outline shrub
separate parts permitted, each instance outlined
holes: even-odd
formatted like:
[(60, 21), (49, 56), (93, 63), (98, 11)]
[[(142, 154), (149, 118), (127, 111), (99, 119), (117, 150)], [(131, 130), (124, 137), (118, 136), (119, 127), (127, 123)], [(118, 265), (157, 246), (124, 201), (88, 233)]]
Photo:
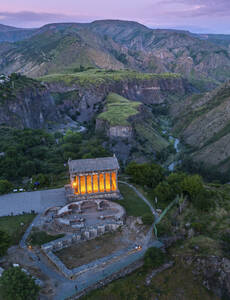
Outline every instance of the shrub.
[(13, 186), (12, 185), (8, 180), (0, 180), (0, 194), (5, 194), (10, 192), (11, 191)]
[(33, 176), (33, 184), (36, 186), (42, 187), (49, 186), (50, 182), (49, 177), (46, 175), (42, 174), (38, 174), (38, 175)]
[(5, 232), (4, 231), (0, 231), (0, 257), (5, 255), (9, 246), (10, 246), (11, 242), (10, 236)]
[(144, 268), (157, 268), (159, 267), (165, 262), (166, 256), (162, 251), (161, 249), (153, 247), (150, 247), (146, 252), (144, 258)]
[(39, 292), (39, 288), (35, 283), (34, 279), (30, 276), (28, 275), (19, 268), (17, 267), (12, 267), (7, 270), (3, 272), (1, 279), (0, 277), (0, 282), (1, 294), (5, 297), (2, 299), (9, 300), (36, 300)]
[(157, 232), (158, 236), (167, 236), (172, 234), (172, 228), (170, 224), (168, 223), (170, 222), (165, 222), (164, 219), (162, 223), (162, 221), (158, 224), (157, 224), (156, 228), (157, 226)]
[(159, 183), (155, 189), (154, 190), (154, 196), (157, 197), (158, 200), (160, 205), (163, 203), (167, 203), (166, 204), (173, 200), (173, 199), (176, 195), (173, 190), (172, 186), (170, 185), (165, 181)]
[(203, 181), (201, 177), (202, 176), (196, 175), (188, 175), (190, 176), (186, 176), (181, 184), (182, 190), (189, 195), (191, 200), (192, 200), (196, 199), (199, 194), (204, 191)]
[(207, 225), (206, 224), (199, 222), (193, 222), (191, 225), (192, 228), (198, 233), (203, 234), (205, 233), (207, 228), (206, 229)]
[(153, 163), (151, 164), (146, 163), (144, 164), (137, 164), (136, 162), (132, 162), (127, 166), (126, 171), (126, 173), (131, 176), (131, 180), (135, 183), (142, 185), (146, 185), (151, 188), (153, 188), (157, 186), (164, 178), (164, 169), (159, 165)]
[(152, 225), (154, 221), (154, 216), (153, 215), (149, 213), (150, 214), (146, 214), (142, 216), (142, 218), (143, 224), (148, 225)]
[(201, 211), (205, 211), (207, 212), (211, 210), (209, 209), (215, 208), (215, 203), (212, 197), (212, 193), (206, 190), (202, 190), (193, 200), (192, 198), (192, 202), (195, 208)]

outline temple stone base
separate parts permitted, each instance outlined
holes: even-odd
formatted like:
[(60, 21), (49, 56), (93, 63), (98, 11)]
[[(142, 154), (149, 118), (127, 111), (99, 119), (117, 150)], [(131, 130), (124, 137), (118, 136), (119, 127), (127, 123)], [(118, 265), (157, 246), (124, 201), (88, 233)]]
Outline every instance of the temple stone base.
[(78, 201), (89, 200), (103, 199), (108, 200), (117, 200), (122, 199), (122, 197), (119, 191), (120, 190), (108, 192), (101, 193), (103, 192), (97, 193), (87, 194), (81, 195), (83, 194), (78, 195), (74, 194), (74, 191), (70, 184), (69, 185), (65, 185), (65, 189), (66, 195), (67, 203), (70, 203)]

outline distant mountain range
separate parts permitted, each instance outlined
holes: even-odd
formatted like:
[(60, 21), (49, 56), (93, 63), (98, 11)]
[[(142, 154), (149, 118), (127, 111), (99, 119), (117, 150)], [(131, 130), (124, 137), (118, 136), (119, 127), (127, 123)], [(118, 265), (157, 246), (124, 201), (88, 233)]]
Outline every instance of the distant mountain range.
[(49, 24), (37, 29), (22, 29), (0, 25), (0, 69), (2, 73), (20, 72), (31, 77), (36, 77), (56, 73), (71, 73), (82, 68), (95, 67), (107, 69), (131, 69), (143, 72), (170, 72), (179, 73), (186, 77), (200, 88), (212, 87), (229, 78), (230, 74), (230, 35), (215, 35), (193, 34), (186, 31), (155, 29), (150, 29), (145, 26), (135, 22), (110, 20), (103, 20), (85, 24), (81, 23), (69, 23)]

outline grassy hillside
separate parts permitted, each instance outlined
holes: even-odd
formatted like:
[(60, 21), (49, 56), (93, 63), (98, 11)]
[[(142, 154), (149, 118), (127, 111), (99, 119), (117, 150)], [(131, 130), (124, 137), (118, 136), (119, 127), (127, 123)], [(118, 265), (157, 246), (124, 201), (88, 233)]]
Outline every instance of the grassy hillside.
[(134, 115), (138, 114), (138, 109), (141, 104), (140, 102), (132, 101), (129, 100), (119, 95), (114, 93), (111, 93), (107, 96), (106, 101), (106, 105), (105, 107), (106, 111), (100, 114), (99, 114), (98, 118), (107, 121), (111, 126), (122, 125), (120, 126), (125, 126), (129, 125), (128, 118)]
[(81, 72), (77, 69), (77, 72), (67, 73), (63, 73), (47, 75), (39, 78), (39, 80), (49, 83), (57, 82), (58, 83), (64, 82), (65, 84), (70, 85), (77, 83), (82, 86), (89, 85), (99, 85), (111, 81), (130, 80), (134, 79), (139, 80), (147, 80), (162, 79), (166, 79), (181, 78), (180, 74), (170, 73), (155, 74), (153, 73), (142, 73), (130, 70), (110, 70), (90, 68), (89, 69)]
[(202, 168), (212, 169), (215, 166), (214, 172), (218, 171), (222, 173), (228, 173), (230, 169), (229, 160), (230, 162), (230, 151), (228, 146), (230, 142), (230, 115), (229, 111), (230, 103), (230, 82), (226, 83), (212, 92), (201, 95), (196, 95), (189, 98), (185, 103), (178, 103), (178, 108), (172, 109), (172, 114), (176, 113), (174, 130), (179, 134), (183, 140), (188, 146), (190, 150), (189, 154), (193, 161)]

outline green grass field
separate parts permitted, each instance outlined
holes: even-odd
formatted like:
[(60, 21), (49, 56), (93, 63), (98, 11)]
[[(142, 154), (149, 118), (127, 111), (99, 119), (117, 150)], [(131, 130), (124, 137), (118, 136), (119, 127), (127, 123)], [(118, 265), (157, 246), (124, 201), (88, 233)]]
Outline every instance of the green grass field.
[(39, 78), (40, 81), (47, 82), (63, 82), (68, 85), (76, 83), (83, 86), (92, 84), (95, 85), (99, 85), (111, 81), (116, 81), (134, 79), (142, 80), (163, 79), (169, 79), (178, 78), (182, 77), (179, 74), (171, 73), (153, 74), (155, 73), (141, 73), (130, 70), (114, 70), (94, 69), (90, 69), (82, 72), (74, 72), (66, 74), (60, 73), (48, 75)]
[(137, 217), (138, 216), (142, 216), (146, 214), (151, 214), (151, 212), (149, 208), (145, 202), (140, 198), (137, 195), (130, 187), (124, 184), (120, 183), (119, 185), (119, 189), (124, 199), (117, 201), (116, 201), (126, 209), (126, 212), (128, 216), (133, 216)]
[(51, 235), (46, 233), (45, 231), (40, 231), (39, 229), (35, 228), (33, 228), (33, 230), (28, 238), (27, 243), (30, 244), (34, 246), (36, 245), (40, 246), (44, 244), (60, 238), (64, 237), (64, 234)]
[(138, 113), (138, 108), (141, 104), (140, 102), (132, 101), (129, 100), (119, 95), (114, 93), (111, 93), (107, 96), (106, 101), (106, 111), (102, 113), (97, 118), (102, 119), (108, 121), (110, 125), (114, 126), (117, 125), (121, 125), (126, 126), (130, 124), (127, 120), (130, 116), (135, 115)]
[(23, 214), (25, 215), (11, 216), (1, 217), (0, 220), (0, 229), (8, 233), (11, 238), (12, 242), (12, 245), (14, 245), (18, 244), (21, 238), (29, 225), (35, 217), (37, 215), (33, 214)]

